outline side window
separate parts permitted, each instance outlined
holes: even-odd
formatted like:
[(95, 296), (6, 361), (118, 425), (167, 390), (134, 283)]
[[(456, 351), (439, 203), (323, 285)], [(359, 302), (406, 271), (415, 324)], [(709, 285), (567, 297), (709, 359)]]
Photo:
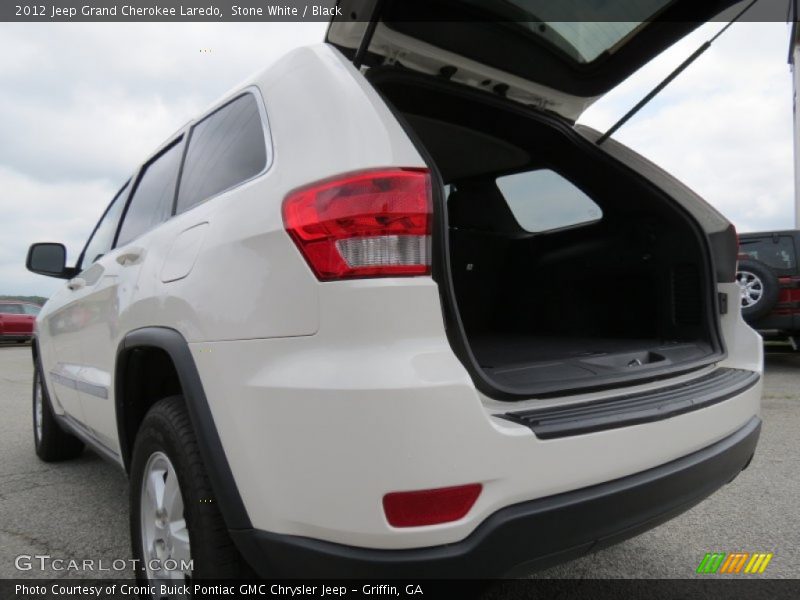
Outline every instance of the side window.
[(29, 315), (36, 316), (40, 313), (41, 307), (28, 304), (22, 305), (22, 307), (25, 314)]
[(498, 178), (496, 182), (517, 221), (522, 228), (530, 232), (541, 232), (597, 222), (602, 218), (602, 210), (593, 200), (575, 185), (554, 171), (546, 168), (527, 172), (514, 174)]
[(182, 155), (183, 143), (179, 140), (146, 165), (140, 175), (124, 216), (117, 242), (117, 246), (123, 245), (137, 238), (167, 219), (171, 215), (178, 171)]
[(23, 310), (22, 305), (18, 304), (2, 304), (0, 307), (0, 313), (11, 314), (24, 314)]
[(182, 174), (177, 207), (179, 213), (256, 175), (266, 167), (267, 156), (263, 128), (256, 99), (248, 92), (211, 114), (193, 128)]
[(740, 254), (744, 254), (753, 259), (762, 262), (776, 270), (785, 271), (790, 271), (796, 268), (797, 264), (794, 242), (791, 236), (781, 235), (782, 236), (760, 238), (742, 239), (740, 243)]
[(105, 254), (111, 249), (119, 221), (120, 216), (124, 207), (128, 188), (131, 182), (127, 182), (114, 198), (95, 229), (83, 252), (81, 261), (80, 270), (84, 270)]

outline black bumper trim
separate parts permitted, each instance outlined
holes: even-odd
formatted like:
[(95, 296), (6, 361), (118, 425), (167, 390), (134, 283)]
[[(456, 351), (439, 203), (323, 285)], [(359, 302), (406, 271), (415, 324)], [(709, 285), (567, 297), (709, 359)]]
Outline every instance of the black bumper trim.
[(252, 529), (231, 531), (235, 544), (259, 575), (266, 577), (383, 578), (401, 577), (430, 578), (497, 577), (524, 568), (531, 570), (572, 558), (631, 537), (655, 526), (690, 508), (731, 480), (748, 464), (754, 453), (761, 427), (760, 418), (754, 417), (734, 434), (697, 452), (649, 470), (599, 485), (507, 507), (491, 515), (471, 534), (463, 540), (452, 544), (416, 549), (389, 550), (355, 547), (303, 537), (278, 534)]
[(738, 395), (757, 384), (760, 378), (758, 372), (727, 368), (718, 368), (712, 372), (696, 379), (650, 391), (624, 395), (606, 400), (499, 414), (494, 416), (527, 426), (541, 439), (552, 439), (651, 422), (665, 419), (713, 405)]

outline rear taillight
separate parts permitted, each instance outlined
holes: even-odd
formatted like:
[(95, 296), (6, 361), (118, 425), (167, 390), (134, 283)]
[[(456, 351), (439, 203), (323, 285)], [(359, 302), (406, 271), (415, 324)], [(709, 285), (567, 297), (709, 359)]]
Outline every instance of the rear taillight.
[(406, 527), (425, 526), (455, 521), (465, 517), (476, 501), (482, 490), (482, 485), (478, 483), (445, 488), (388, 493), (383, 498), (384, 511), (388, 522), (394, 527)]
[(283, 202), (283, 217), (286, 229), (318, 278), (325, 281), (349, 278), (422, 275), (430, 274), (431, 195), (430, 176), (426, 170), (404, 169), (391, 169), (354, 174), (308, 186), (290, 193)]

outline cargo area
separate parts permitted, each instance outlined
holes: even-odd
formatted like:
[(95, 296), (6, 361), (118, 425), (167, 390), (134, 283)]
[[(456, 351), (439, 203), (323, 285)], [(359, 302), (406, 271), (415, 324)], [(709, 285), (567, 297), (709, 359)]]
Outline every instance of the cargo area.
[(679, 206), (647, 180), (608, 157), (576, 133), (567, 121), (451, 84), (418, 75), (373, 69), (369, 78), (394, 109), (440, 177), (438, 230), (434, 240), (434, 261), (438, 245), (442, 252), (438, 276), (449, 314), (448, 331), (454, 347), (482, 383), (481, 390), (500, 399), (556, 394), (663, 377), (710, 363), (722, 355), (717, 332), (711, 259), (701, 230)]

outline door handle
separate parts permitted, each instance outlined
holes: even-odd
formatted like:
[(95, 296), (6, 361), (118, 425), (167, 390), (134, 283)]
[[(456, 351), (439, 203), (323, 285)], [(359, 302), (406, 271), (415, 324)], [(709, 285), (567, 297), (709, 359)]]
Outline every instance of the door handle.
[(130, 248), (116, 257), (116, 262), (123, 266), (130, 266), (138, 263), (144, 255), (145, 252), (143, 248)]
[(68, 281), (67, 286), (70, 290), (74, 291), (78, 290), (82, 288), (86, 285), (86, 281), (83, 278), (77, 277)]

